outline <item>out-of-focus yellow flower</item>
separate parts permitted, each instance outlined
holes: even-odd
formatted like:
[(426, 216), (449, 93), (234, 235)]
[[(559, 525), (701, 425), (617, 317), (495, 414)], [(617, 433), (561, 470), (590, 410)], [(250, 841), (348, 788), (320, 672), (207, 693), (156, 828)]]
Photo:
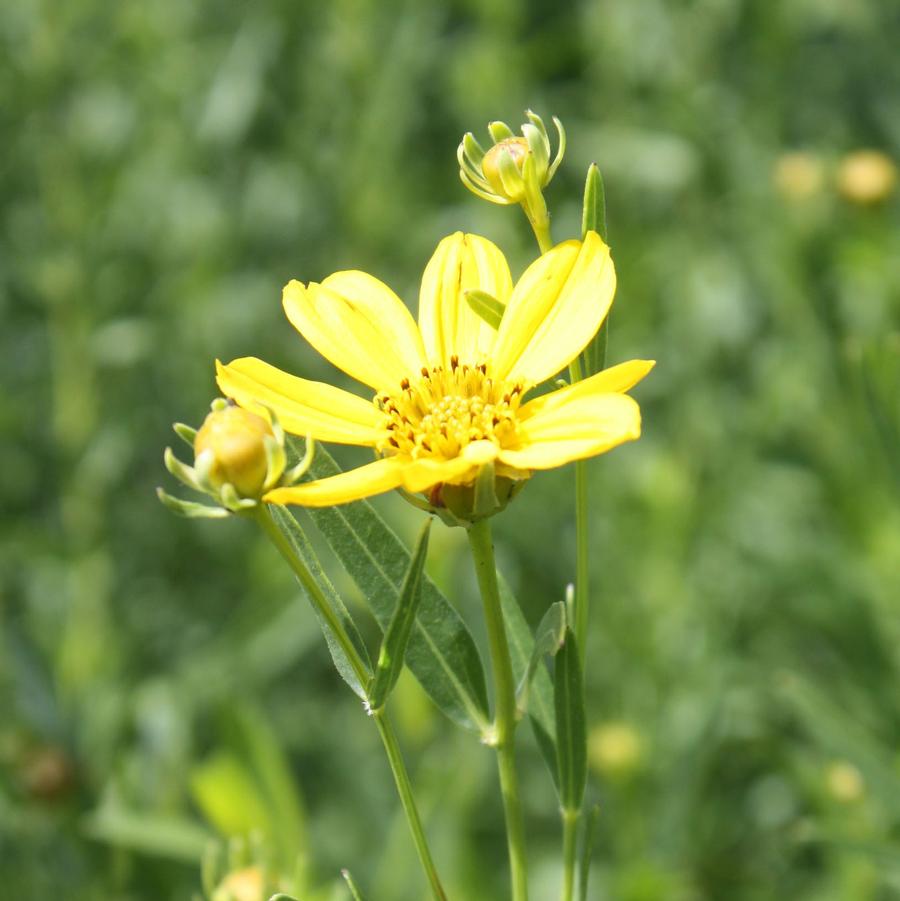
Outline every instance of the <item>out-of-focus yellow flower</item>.
[(212, 901), (265, 901), (266, 896), (264, 874), (259, 866), (251, 866), (228, 874), (219, 885), (213, 894)]
[(855, 766), (846, 761), (835, 761), (829, 765), (826, 771), (826, 784), (829, 794), (836, 800), (846, 804), (854, 803), (862, 798), (865, 792), (865, 783), (861, 773)]
[(268, 469), (268, 458), (264, 440), (267, 436), (274, 440), (275, 436), (269, 422), (262, 417), (234, 405), (229, 405), (209, 413), (194, 439), (195, 462), (203, 456), (208, 457), (209, 461), (207, 469), (208, 479), (212, 486), (219, 488), (225, 483), (231, 483), (241, 496), (252, 496), (260, 493), (266, 478)]
[(825, 176), (825, 168), (822, 160), (813, 154), (802, 151), (793, 151), (782, 154), (776, 161), (773, 172), (773, 181), (778, 192), (786, 199), (792, 201), (802, 201), (818, 194), (823, 187)]
[(895, 189), (898, 176), (897, 167), (893, 160), (884, 153), (874, 150), (860, 150), (849, 154), (843, 158), (838, 168), (837, 183), (839, 191), (847, 200), (862, 205), (871, 205), (886, 199)]
[(611, 722), (594, 727), (590, 732), (588, 742), (588, 754), (590, 763), (599, 773), (613, 777), (623, 776), (632, 772), (640, 765), (643, 755), (643, 745), (640, 735), (634, 727), (624, 722)]
[[(425, 495), (429, 504), (440, 511), (457, 488), (493, 488), (497, 499), (537, 471), (598, 454), (640, 436), (639, 406), (624, 393), (650, 372), (652, 361), (633, 360), (526, 402), (528, 390), (552, 377), (577, 356), (599, 328), (613, 300), (616, 278), (608, 246), (592, 231), (584, 241), (566, 241), (534, 261), (513, 288), (507, 262), (498, 248), (485, 238), (457, 233), (441, 241), (425, 271), (421, 285), (418, 326), (401, 300), (384, 284), (362, 271), (338, 272), (318, 284), (288, 283), (282, 299), (289, 320), (324, 357), (375, 392), (374, 402), (329, 385), (291, 376), (253, 357), (218, 365), (218, 383), (223, 393), (252, 410), (261, 405), (274, 411), (287, 431), (321, 440), (375, 448), (379, 460), (336, 476), (267, 492), (264, 501), (324, 507), (400, 488)], [(465, 296), (472, 289), (493, 296), (504, 312), (496, 330), (474, 313)], [(478, 480), (486, 471), (493, 486)]]

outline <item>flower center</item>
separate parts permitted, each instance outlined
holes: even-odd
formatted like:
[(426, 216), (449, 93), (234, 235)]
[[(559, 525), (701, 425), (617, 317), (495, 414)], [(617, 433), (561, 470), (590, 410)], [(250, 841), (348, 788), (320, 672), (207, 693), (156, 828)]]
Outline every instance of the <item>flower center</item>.
[(458, 455), (463, 447), (474, 441), (489, 440), (501, 447), (512, 443), (516, 429), (516, 413), (525, 390), (523, 384), (498, 381), (488, 376), (486, 364), (473, 366), (459, 363), (458, 358), (453, 355), (449, 369), (439, 366), (422, 369), (421, 376), (414, 381), (404, 379), (399, 393), (377, 395), (375, 402), (385, 415), (388, 435), (377, 449), (384, 454), (401, 453), (412, 457), (433, 456), (450, 459)]

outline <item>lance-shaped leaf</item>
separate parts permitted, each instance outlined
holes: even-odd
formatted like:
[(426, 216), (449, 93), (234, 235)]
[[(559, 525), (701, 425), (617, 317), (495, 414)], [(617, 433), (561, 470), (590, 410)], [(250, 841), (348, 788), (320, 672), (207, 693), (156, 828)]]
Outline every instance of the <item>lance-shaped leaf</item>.
[(580, 810), (586, 785), (587, 771), (587, 749), (584, 693), (579, 653), (574, 633), (567, 627), (564, 642), (555, 659), (554, 688), (554, 702), (556, 717), (558, 788), (562, 810), (574, 812)]
[(485, 322), (495, 330), (499, 327), (506, 309), (505, 304), (486, 292), (478, 289), (470, 289), (465, 292), (465, 299), (470, 308)]
[[(604, 183), (599, 168), (593, 162), (589, 167), (585, 184), (582, 221), (582, 238), (590, 231), (596, 232), (603, 240), (607, 242), (607, 230)], [(608, 341), (608, 325), (609, 317), (607, 316), (597, 333), (582, 353), (580, 360), (584, 377), (588, 377), (602, 370), (606, 364)]]
[(407, 647), (422, 596), (422, 580), (427, 554), (431, 522), (429, 517), (421, 531), (400, 594), (399, 600), (383, 637), (374, 675), (368, 693), (369, 711), (376, 712), (382, 708), (399, 677), (404, 663)]
[[(459, 615), (427, 575), (422, 582), (422, 597), (415, 625), (407, 648), (406, 665), (440, 709), (459, 725), (484, 733), (490, 726), (484, 669), (476, 644)], [(398, 603), (402, 583), (410, 564), (410, 554), (396, 535), (366, 500), (328, 508), (309, 508), (307, 512), (364, 597), (380, 627), (386, 629)], [(308, 475), (322, 479), (341, 471), (331, 456), (319, 445)]]
[(605, 191), (602, 176), (595, 162), (589, 167), (586, 179), (584, 194), (582, 222), (582, 238), (584, 239), (589, 231), (595, 231), (606, 243), (607, 239), (607, 233), (605, 199)]
[(532, 650), (526, 669), (519, 682), (516, 694), (517, 708), (520, 716), (527, 712), (531, 685), (537, 669), (545, 655), (554, 656), (564, 643), (566, 627), (566, 611), (564, 602), (556, 602), (547, 610), (536, 631)]
[[(290, 543), (293, 549), (318, 584), (361, 658), (371, 670), (371, 665), (366, 648), (350, 615), (321, 566), (303, 529), (287, 509), (273, 504), (268, 507), (274, 521)], [(365, 687), (360, 682), (351, 664), (331, 629), (315, 608), (315, 604), (311, 604), (318, 618), (334, 663), (340, 675), (361, 699), (366, 700)]]
[[(529, 718), (539, 747), (555, 783), (557, 779), (557, 760), (555, 740), (555, 719), (552, 682), (546, 668), (539, 665), (533, 675), (528, 706)], [(534, 643), (530, 628), (510, 587), (498, 571), (498, 581), (502, 610), (506, 627), (514, 676), (520, 684), (528, 668)]]

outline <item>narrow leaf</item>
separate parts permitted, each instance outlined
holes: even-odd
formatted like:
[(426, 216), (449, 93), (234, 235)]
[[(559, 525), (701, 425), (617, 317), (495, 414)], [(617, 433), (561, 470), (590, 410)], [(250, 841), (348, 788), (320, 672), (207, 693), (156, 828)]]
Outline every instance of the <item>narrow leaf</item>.
[(472, 289), (465, 292), (466, 301), (471, 309), (485, 322), (495, 330), (499, 328), (506, 308), (504, 304), (488, 293), (477, 289)]
[[(328, 601), (363, 660), (370, 665), (366, 648), (351, 617), (318, 560), (308, 539), (299, 524), (287, 509), (273, 504), (269, 508), (272, 518), (290, 542), (293, 548), (319, 585)], [(360, 698), (365, 700), (366, 694), (336, 637), (313, 605), (311, 605), (318, 618), (336, 668), (343, 679)]]
[(346, 869), (342, 869), (341, 874), (346, 883), (354, 901), (363, 901), (362, 895), (349, 870), (345, 868)]
[[(462, 727), (484, 732), (490, 724), (484, 669), (476, 644), (460, 616), (427, 575), (422, 582), (422, 596), (415, 626), (407, 648), (406, 663), (426, 691), (445, 714)], [(398, 602), (402, 583), (410, 564), (410, 554), (396, 535), (366, 500), (328, 508), (309, 508), (307, 512), (364, 597), (380, 627), (386, 629)], [(309, 473), (315, 479), (337, 474), (341, 470), (323, 447), (319, 446)]]
[(431, 522), (429, 517), (421, 531), (400, 592), (399, 600), (383, 637), (375, 672), (368, 694), (369, 707), (373, 712), (381, 709), (396, 684), (403, 667), (408, 643), (422, 596), (422, 579), (427, 553)]
[[(557, 779), (557, 759), (555, 741), (555, 720), (552, 682), (545, 666), (539, 665), (533, 675), (529, 696), (528, 713), (537, 742), (555, 783)], [(534, 641), (528, 624), (510, 587), (498, 571), (498, 580), (502, 611), (506, 625), (514, 676), (520, 684), (526, 672), (531, 658)]]
[(564, 643), (566, 626), (566, 611), (564, 602), (556, 602), (547, 610), (536, 631), (533, 648), (525, 672), (522, 676), (516, 692), (518, 710), (522, 715), (527, 711), (531, 684), (538, 667), (545, 655), (554, 656)]
[(604, 184), (599, 168), (593, 162), (588, 169), (584, 193), (582, 224), (582, 238), (584, 239), (589, 231), (595, 231), (605, 242), (607, 238), (607, 233)]
[[(599, 168), (593, 162), (589, 167), (585, 185), (582, 224), (582, 233), (583, 239), (590, 230), (596, 232), (603, 240), (607, 242), (607, 227), (604, 183)], [(605, 368), (608, 342), (608, 317), (580, 356), (584, 378), (593, 375)]]
[(557, 755), (560, 800), (563, 810), (576, 811), (580, 809), (586, 784), (587, 772), (587, 749), (583, 683), (578, 648), (572, 629), (566, 628), (564, 644), (556, 656), (554, 683), (554, 697), (556, 717)]
[(600, 812), (600, 805), (594, 803), (586, 817), (579, 871), (579, 901), (588, 901), (588, 888), (591, 858), (592, 857), (594, 836)]

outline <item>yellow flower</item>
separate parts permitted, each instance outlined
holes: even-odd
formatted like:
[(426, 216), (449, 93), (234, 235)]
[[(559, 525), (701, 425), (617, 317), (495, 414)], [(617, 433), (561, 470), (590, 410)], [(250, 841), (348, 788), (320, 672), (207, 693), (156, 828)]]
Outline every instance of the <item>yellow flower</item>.
[[(598, 454), (640, 436), (640, 412), (637, 403), (624, 393), (651, 370), (653, 362), (633, 359), (582, 381), (526, 401), (528, 392), (560, 371), (579, 354), (601, 325), (613, 299), (616, 277), (608, 246), (593, 232), (582, 241), (565, 241), (531, 264), (514, 287), (502, 252), (485, 238), (457, 233), (441, 241), (424, 272), (420, 294), (418, 327), (401, 299), (376, 278), (360, 271), (344, 271), (307, 286), (292, 280), (283, 291), (283, 305), (289, 320), (320, 354), (376, 393), (371, 401), (330, 385), (289, 375), (257, 359), (246, 357), (218, 367), (218, 384), (225, 395), (252, 409), (260, 403), (275, 412), (286, 431), (323, 441), (373, 447), (379, 459), (333, 477), (267, 492), (264, 501), (328, 507), (399, 488), (426, 493), (432, 506), (442, 507), (441, 487), (474, 484), (482, 467), (493, 464), (498, 479), (525, 480), (537, 471)], [(488, 293), (506, 306), (496, 332), (472, 311), (464, 295), (472, 289)]]
[(847, 200), (862, 205), (875, 204), (887, 198), (894, 190), (898, 177), (897, 168), (893, 160), (885, 154), (876, 150), (859, 150), (846, 155), (841, 161), (837, 175), (838, 190)]

